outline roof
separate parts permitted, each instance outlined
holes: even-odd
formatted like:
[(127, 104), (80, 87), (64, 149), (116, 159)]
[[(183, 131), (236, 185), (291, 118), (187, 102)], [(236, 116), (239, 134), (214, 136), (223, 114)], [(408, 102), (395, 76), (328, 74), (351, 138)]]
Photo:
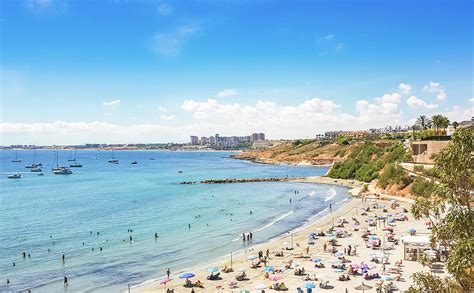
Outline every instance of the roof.
[(401, 236), (402, 243), (406, 244), (423, 245), (429, 245), (431, 244), (430, 239), (428, 236), (418, 236), (405, 235)]

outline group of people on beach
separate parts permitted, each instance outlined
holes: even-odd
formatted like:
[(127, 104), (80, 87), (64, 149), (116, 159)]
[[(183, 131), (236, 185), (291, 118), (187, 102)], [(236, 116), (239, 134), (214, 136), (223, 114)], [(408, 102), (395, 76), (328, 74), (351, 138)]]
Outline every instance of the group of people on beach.
[(247, 234), (243, 233), (242, 235), (242, 239), (245, 245), (245, 243), (250, 243), (252, 242), (253, 236), (252, 232), (250, 232)]

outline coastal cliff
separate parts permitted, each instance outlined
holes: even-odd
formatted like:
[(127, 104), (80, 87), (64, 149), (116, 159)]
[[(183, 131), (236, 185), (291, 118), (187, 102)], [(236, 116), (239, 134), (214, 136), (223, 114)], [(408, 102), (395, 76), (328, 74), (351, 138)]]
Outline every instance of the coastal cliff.
[(358, 144), (357, 142), (349, 145), (343, 145), (336, 143), (325, 143), (313, 140), (303, 140), (301, 141), (288, 142), (267, 150), (257, 151), (248, 151), (232, 155), (231, 158), (247, 160), (259, 163), (274, 164), (314, 165), (331, 165), (335, 162), (344, 161)]

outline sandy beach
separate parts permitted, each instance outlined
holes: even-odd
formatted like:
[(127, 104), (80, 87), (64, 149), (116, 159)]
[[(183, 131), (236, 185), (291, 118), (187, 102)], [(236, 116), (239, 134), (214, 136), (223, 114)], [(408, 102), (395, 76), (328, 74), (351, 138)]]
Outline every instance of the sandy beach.
[[(241, 252), (232, 254), (232, 272), (226, 273), (220, 270), (231, 267), (230, 255), (217, 260), (203, 263), (197, 267), (177, 272), (171, 272), (171, 281), (162, 284), (166, 276), (131, 288), (131, 292), (164, 292), (168, 289), (178, 292), (191, 292), (192, 288), (196, 292), (239, 292), (244, 289), (251, 292), (276, 291), (268, 288), (276, 283), (283, 283), (289, 292), (296, 292), (299, 287), (305, 292), (312, 283), (319, 290), (320, 283), (327, 284), (325, 289), (335, 292), (356, 292), (355, 287), (363, 283), (373, 288), (368, 292), (375, 292), (377, 284), (383, 287), (389, 284), (402, 292), (410, 286), (410, 274), (426, 269), (414, 261), (403, 261), (401, 265), (395, 263), (403, 259), (403, 245), (400, 240), (397, 245), (387, 241), (383, 229), (388, 223), (377, 222), (376, 226), (369, 226), (370, 219), (391, 214), (406, 217), (404, 221), (396, 221), (390, 224), (394, 239), (399, 239), (403, 235), (409, 235), (408, 228), (416, 229), (416, 235), (429, 235), (430, 231), (422, 221), (416, 221), (409, 212), (402, 213), (404, 209), (410, 210), (411, 199), (392, 197), (387, 199), (355, 197), (363, 184), (350, 180), (335, 180), (325, 177), (308, 177), (303, 180), (297, 178), (298, 182), (333, 184), (351, 187), (350, 193), (355, 196), (336, 211), (329, 214), (289, 233), (257, 245), (246, 243)], [(367, 264), (368, 274), (386, 275), (384, 282), (379, 278), (365, 281), (362, 275), (351, 275), (349, 280), (342, 281), (338, 280), (341, 275), (348, 276), (348, 269), (351, 264)], [(384, 250), (365, 247), (367, 243), (361, 236), (367, 232), (380, 239)], [(193, 284), (200, 280), (204, 287), (184, 288), (185, 279), (178, 278), (182, 273), (191, 273), (196, 275), (189, 279)], [(208, 280), (209, 268), (218, 268), (220, 272), (220, 280)], [(258, 257), (260, 250), (265, 257), (267, 249), (270, 253), (265, 266), (262, 257), (259, 267), (251, 268), (252, 264), (259, 261)], [(343, 237), (328, 236), (328, 231), (334, 224), (342, 223), (343, 227), (334, 227)], [(325, 231), (326, 236), (318, 236), (310, 240), (310, 233)], [(341, 257), (349, 261), (343, 269), (336, 269), (331, 265), (342, 266)], [(385, 264), (370, 262), (374, 258), (386, 257)], [(244, 272), (246, 276), (243, 281), (237, 281), (236, 277)], [(304, 268), (304, 274), (297, 276), (295, 272)], [(331, 239), (336, 239), (336, 246), (330, 245)], [(324, 268), (316, 268), (315, 264), (324, 264)], [(347, 249), (350, 244), (352, 250), (350, 256)], [(397, 200), (396, 208), (390, 207)], [(370, 210), (363, 214), (368, 206)], [(360, 225), (355, 225), (354, 218)], [(283, 256), (275, 255), (282, 252)], [(320, 259), (319, 263), (314, 261)]]

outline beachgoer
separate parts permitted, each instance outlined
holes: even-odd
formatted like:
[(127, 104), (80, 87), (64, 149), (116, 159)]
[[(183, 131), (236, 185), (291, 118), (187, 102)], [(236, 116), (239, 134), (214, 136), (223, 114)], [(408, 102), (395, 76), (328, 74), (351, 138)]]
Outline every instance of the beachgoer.
[(166, 272), (168, 280), (170, 278), (170, 274), (171, 272), (169, 267)]
[(250, 237), (251, 236), (247, 235), (247, 241), (250, 241)]
[(100, 251), (104, 250), (102, 249), (104, 248), (100, 247)]
[(266, 251), (266, 256), (269, 260), (270, 259), (269, 256), (270, 253), (268, 248)]
[(134, 241), (133, 240), (132, 236), (130, 236), (129, 239), (130, 242)]
[(65, 254), (63, 252), (62, 257), (62, 261), (65, 262)]
[(155, 231), (155, 239), (159, 238), (158, 237), (158, 235)]
[(249, 237), (251, 241), (253, 236), (252, 234), (253, 233), (249, 232)]
[(67, 276), (64, 276), (64, 286), (68, 286), (68, 281)]
[(332, 204), (329, 204), (329, 207), (331, 213), (332, 211)]
[(350, 244), (348, 247), (348, 254), (350, 257), (351, 253), (352, 247)]
[(28, 254), (28, 258), (31, 258), (31, 256), (29, 252)]
[(15, 261), (14, 263), (13, 261), (12, 266), (16, 266)]
[(91, 249), (92, 253), (94, 250), (93, 246)]
[(7, 277), (7, 285), (11, 284), (10, 283), (10, 281)]
[(243, 242), (245, 242), (246, 238), (245, 233), (243, 233), (242, 236)]
[(24, 250), (22, 254), (24, 259), (25, 257), (26, 259), (26, 252)]
[(290, 205), (292, 203), (292, 199), (290, 197), (289, 201)]
[(250, 215), (252, 215), (252, 211), (250, 209)]
[(327, 248), (327, 243), (324, 243), (323, 246), (324, 252), (326, 252)]
[(191, 229), (191, 225), (189, 223), (188, 225), (188, 229), (190, 230)]

